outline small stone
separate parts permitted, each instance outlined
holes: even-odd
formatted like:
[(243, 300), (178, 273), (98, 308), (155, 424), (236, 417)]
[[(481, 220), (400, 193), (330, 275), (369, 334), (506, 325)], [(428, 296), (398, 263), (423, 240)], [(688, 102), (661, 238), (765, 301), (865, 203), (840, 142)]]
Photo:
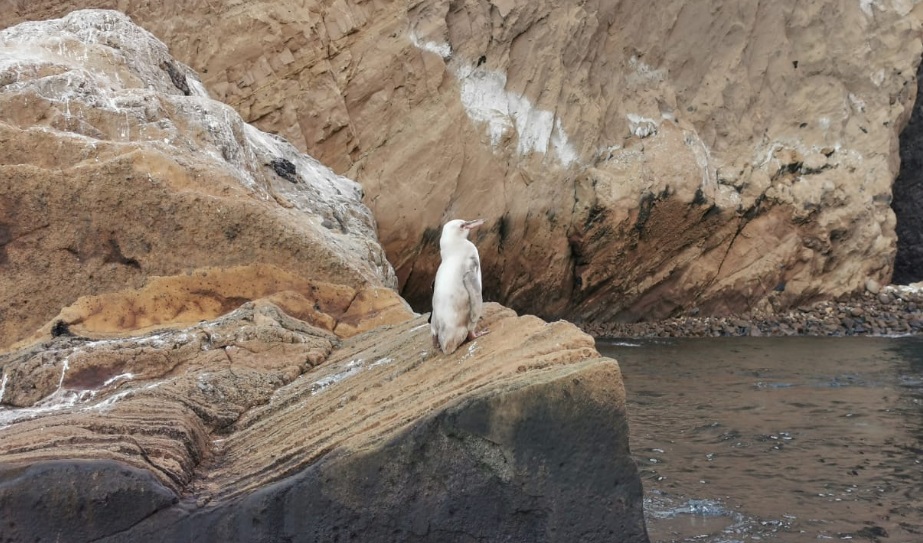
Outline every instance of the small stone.
[(875, 540), (877, 541), (880, 538), (886, 538), (890, 536), (886, 529), (876, 525), (864, 527), (855, 534), (866, 539)]
[(873, 294), (878, 294), (881, 289), (881, 285), (874, 279), (870, 278), (865, 282), (865, 287), (867, 291)]
[(279, 157), (271, 161), (270, 165), (276, 174), (292, 183), (297, 183), (298, 179), (295, 164), (283, 157)]

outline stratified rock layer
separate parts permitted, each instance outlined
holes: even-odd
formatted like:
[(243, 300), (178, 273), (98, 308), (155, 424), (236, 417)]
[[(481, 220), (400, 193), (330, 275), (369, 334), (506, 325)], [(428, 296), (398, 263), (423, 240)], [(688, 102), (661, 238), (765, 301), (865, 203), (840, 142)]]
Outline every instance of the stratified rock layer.
[[(343, 339), (284, 314), (275, 305), (258, 300), (215, 321), (141, 337), (101, 340), (62, 336), (0, 358), (6, 379), (4, 402), (28, 406), (0, 411), (0, 505), (4, 512), (4, 536), (13, 541), (68, 537), (72, 540), (138, 541), (324, 541), (357, 539), (364, 541), (647, 541), (642, 517), (640, 480), (629, 452), (625, 398), (617, 363), (598, 356), (592, 339), (565, 322), (547, 323), (488, 303), (484, 323), (493, 331), (448, 357), (433, 349), (425, 316)], [(35, 398), (29, 383), (50, 384)]]
[(482, 541), (645, 541), (640, 480), (630, 455), (624, 393), (617, 362), (600, 357), (591, 338), (565, 322), (549, 323), (489, 303), (483, 321), (493, 332), (445, 357), (432, 348), (429, 326), (392, 288), (396, 278), (375, 236), (375, 224), (356, 184), (332, 173), (279, 138), (259, 132), (241, 121), (231, 109), (207, 98), (195, 74), (168, 56), (165, 46), (117, 12), (92, 10), (0, 31), (0, 236), (0, 350), (0, 539), (7, 541)]
[(176, 56), (201, 71), (208, 89), (260, 127), (278, 132), (329, 165), (361, 181), (380, 225), (380, 236), (408, 300), (425, 310), (438, 257), (437, 230), (446, 219), (484, 217), (488, 223), (479, 239), (488, 297), (530, 312), (589, 320), (656, 318), (698, 309), (707, 313), (750, 310), (771, 303), (783, 307), (860, 290), (868, 278), (887, 284), (895, 256), (895, 218), (890, 209), (891, 185), (899, 168), (898, 135), (909, 116), (921, 50), (921, 5), (903, 1), (782, 1), (769, 4), (730, 0), (691, 4), (666, 0), (568, 3), (557, 0), (431, 0), (403, 3), (350, 0), (152, 3), (138, 0), (53, 2), (43, 0), (18, 4), (0, 16), (5, 23), (57, 15), (84, 5), (119, 7), (166, 41)]
[(172, 322), (195, 322), (225, 313), (246, 301), (290, 289), (311, 280), (357, 289), (395, 286), (395, 275), (378, 243), (372, 214), (361, 202), (361, 189), (354, 182), (336, 175), (280, 138), (265, 134), (244, 123), (232, 109), (208, 98), (195, 74), (171, 58), (164, 45), (118, 12), (84, 10), (59, 20), (25, 24), (0, 31), (0, 269), (0, 349), (23, 339), (79, 297), (141, 287), (157, 277), (209, 274), (210, 279), (191, 290), (172, 292), (169, 285), (152, 294), (154, 301), (132, 313), (110, 310), (122, 330)]

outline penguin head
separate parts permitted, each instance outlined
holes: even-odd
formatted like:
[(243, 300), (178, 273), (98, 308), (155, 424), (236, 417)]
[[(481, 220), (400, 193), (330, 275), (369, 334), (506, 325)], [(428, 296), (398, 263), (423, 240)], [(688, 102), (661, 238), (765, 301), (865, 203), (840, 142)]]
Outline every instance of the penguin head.
[(448, 221), (443, 227), (441, 239), (447, 241), (459, 239), (467, 239), (469, 232), (475, 228), (483, 224), (484, 220), (480, 219), (470, 221), (466, 221), (459, 219)]

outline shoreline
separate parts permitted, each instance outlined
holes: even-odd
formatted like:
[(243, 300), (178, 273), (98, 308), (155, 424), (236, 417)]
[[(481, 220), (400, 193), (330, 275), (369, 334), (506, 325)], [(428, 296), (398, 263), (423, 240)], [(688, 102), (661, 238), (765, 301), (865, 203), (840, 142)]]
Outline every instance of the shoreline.
[(579, 327), (596, 339), (675, 337), (763, 337), (811, 336), (832, 337), (865, 336), (901, 336), (923, 334), (923, 284), (879, 286), (871, 282), (863, 293), (836, 300), (823, 301), (785, 311), (760, 311), (728, 316), (687, 316), (647, 322), (626, 323), (584, 324)]

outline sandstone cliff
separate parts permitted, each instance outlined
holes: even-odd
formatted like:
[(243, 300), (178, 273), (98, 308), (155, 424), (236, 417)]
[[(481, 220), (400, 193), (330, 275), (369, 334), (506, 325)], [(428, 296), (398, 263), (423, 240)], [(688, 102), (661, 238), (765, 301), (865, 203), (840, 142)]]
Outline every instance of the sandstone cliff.
[(599, 356), (592, 338), (565, 322), (549, 323), (488, 303), (483, 321), (493, 332), (446, 357), (433, 350), (426, 317), (415, 314), (393, 288), (397, 280), (375, 236), (375, 224), (356, 183), (333, 173), (283, 140), (247, 126), (232, 109), (208, 98), (196, 74), (170, 56), (162, 43), (117, 12), (92, 10), (0, 30), (0, 497), (0, 540), (11, 541), (585, 541), (646, 542), (640, 480), (629, 450), (624, 388), (617, 362)]
[(891, 184), (898, 170), (898, 137), (916, 93), (915, 68), (920, 62), (920, 6), (914, 1), (892, 0), (757, 3), (729, 0), (690, 4), (665, 0), (567, 3), (554, 0), (431, 0), (402, 3), (351, 0), (152, 3), (132, 0), (49, 2), (18, 3), (3, 15), (3, 24), (57, 15), (79, 6), (119, 7), (166, 41), (176, 56), (202, 72), (206, 88), (260, 127), (281, 134), (338, 171), (359, 180), (379, 223), (380, 237), (408, 299), (424, 310), (437, 261), (436, 230), (446, 218), (484, 216), (490, 225), (479, 239), (489, 298), (532, 312), (582, 319), (655, 318), (695, 309), (711, 312), (748, 309), (770, 300), (780, 307), (860, 289), (868, 278), (888, 282), (895, 253), (895, 218), (890, 208)]

